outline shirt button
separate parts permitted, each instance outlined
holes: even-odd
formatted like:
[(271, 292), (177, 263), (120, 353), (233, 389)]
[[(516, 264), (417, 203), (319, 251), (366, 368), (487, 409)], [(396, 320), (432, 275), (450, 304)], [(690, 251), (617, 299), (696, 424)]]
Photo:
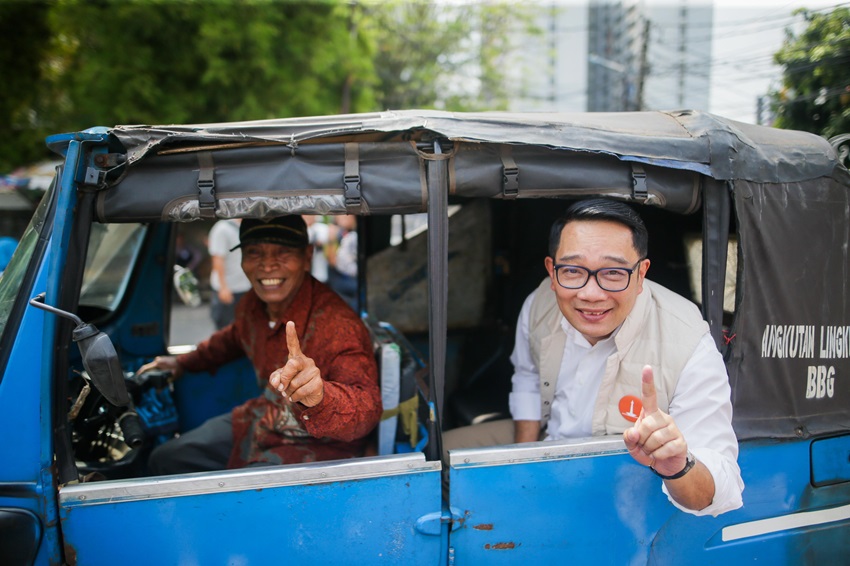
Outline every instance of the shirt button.
[(547, 387), (549, 386), (549, 382), (547, 381), (548, 382), (544, 382), (544, 386), (548, 386)]
[(547, 400), (546, 402), (545, 400), (544, 405), (548, 406), (550, 404)]
[(306, 421), (309, 420), (309, 415), (304, 415), (302, 419)]
[(544, 418), (548, 418), (547, 419), (551, 416), (549, 414), (546, 414), (545, 413)]

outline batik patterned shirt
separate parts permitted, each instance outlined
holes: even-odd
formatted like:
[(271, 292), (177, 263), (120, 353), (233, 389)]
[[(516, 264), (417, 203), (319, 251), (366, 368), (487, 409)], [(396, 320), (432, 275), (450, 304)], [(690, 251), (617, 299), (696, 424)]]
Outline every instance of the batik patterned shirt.
[[(363, 454), (367, 436), (379, 422), (382, 410), (376, 362), (368, 330), (352, 309), (327, 286), (308, 275), (281, 321), (271, 325), (265, 305), (252, 290), (238, 303), (234, 322), (198, 345), (195, 351), (178, 357), (178, 362), (184, 370), (192, 372), (206, 371), (214, 373), (217, 368), (244, 355), (252, 361), (263, 394), (233, 409), (233, 448), (228, 467), (235, 468), (257, 463), (286, 464), (355, 457)], [(270, 373), (286, 364), (288, 357), (285, 324), (289, 320), (294, 321), (302, 352), (314, 360), (324, 382), (324, 399), (314, 408), (291, 402), (267, 385)]]

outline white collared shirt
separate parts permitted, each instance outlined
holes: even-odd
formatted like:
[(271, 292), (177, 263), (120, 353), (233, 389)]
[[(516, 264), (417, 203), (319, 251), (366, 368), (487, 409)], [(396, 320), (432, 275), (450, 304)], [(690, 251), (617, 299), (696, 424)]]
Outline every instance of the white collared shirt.
[[(738, 445), (731, 423), (732, 411), (728, 378), (723, 360), (710, 335), (706, 333), (683, 369), (669, 406), (669, 411), (695, 457), (707, 467), (715, 480), (715, 496), (711, 506), (696, 512), (682, 507), (670, 498), (673, 504), (684, 511), (698, 515), (715, 515), (741, 506), (743, 483), (737, 463)], [(567, 335), (546, 440), (591, 436), (593, 411), (607, 360), (617, 350), (613, 335), (592, 345), (563, 318), (560, 325)], [(513, 420), (541, 420), (540, 377), (529, 348), (529, 315), (534, 292), (524, 302), (517, 325), (515, 346), (511, 359), (515, 370), (512, 380), (512, 392), (508, 399)]]

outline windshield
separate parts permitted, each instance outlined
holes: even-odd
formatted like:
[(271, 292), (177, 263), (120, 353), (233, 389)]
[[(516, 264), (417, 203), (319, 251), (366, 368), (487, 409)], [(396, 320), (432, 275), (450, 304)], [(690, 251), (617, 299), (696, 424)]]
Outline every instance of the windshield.
[(45, 217), (56, 179), (43, 197), (32, 218), (7, 266), (0, 276), (0, 336), (4, 331), (21, 287), (37, 242), (44, 227)]
[(115, 311), (123, 296), (129, 282), (131, 273), (145, 236), (146, 226), (138, 224), (93, 224), (88, 250), (80, 300), (80, 305), (95, 307), (111, 312)]

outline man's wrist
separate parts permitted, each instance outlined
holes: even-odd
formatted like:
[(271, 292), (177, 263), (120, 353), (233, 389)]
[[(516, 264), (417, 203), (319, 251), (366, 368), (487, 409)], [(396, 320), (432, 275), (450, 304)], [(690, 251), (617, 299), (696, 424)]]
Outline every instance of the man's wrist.
[(696, 464), (696, 460), (692, 453), (688, 450), (686, 457), (686, 461), (685, 465), (682, 470), (675, 474), (667, 476), (662, 474), (656, 470), (650, 465), (650, 468), (656, 475), (660, 477), (664, 480), (674, 480), (679, 479), (686, 475)]

